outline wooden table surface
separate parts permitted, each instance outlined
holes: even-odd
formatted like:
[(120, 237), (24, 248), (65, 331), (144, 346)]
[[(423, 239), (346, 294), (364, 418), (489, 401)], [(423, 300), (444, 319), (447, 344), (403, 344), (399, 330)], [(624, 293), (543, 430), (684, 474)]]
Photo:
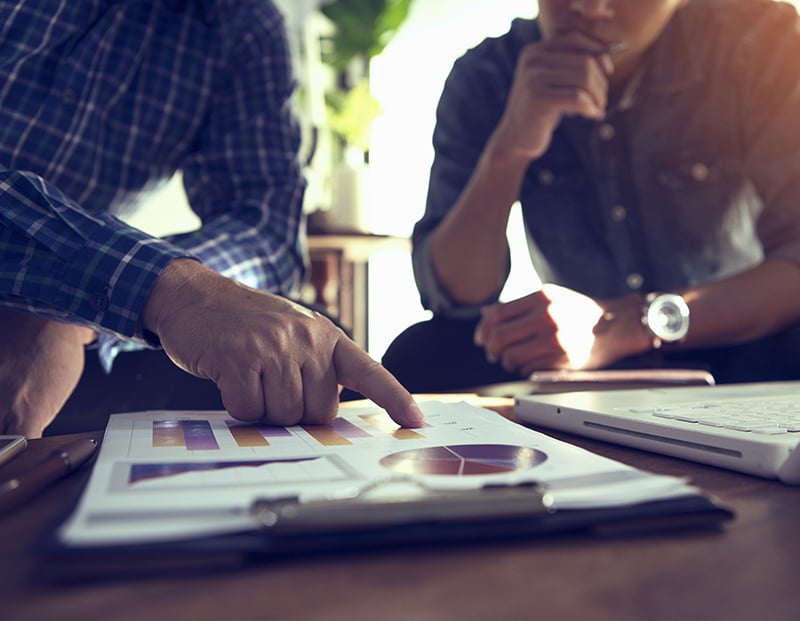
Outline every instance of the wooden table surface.
[[(800, 489), (774, 482), (598, 442), (558, 434), (563, 438), (612, 458), (658, 473), (689, 476), (696, 484), (735, 511), (737, 516), (718, 531), (691, 531), (613, 539), (572, 536), (536, 540), (422, 547), (315, 556), (265, 562), (241, 568), (212, 569), (199, 566), (190, 571), (161, 571), (134, 579), (115, 578), (66, 582), (45, 579), (43, 560), (34, 551), (34, 545), (77, 496), (88, 475), (88, 469), (62, 480), (21, 509), (0, 518), (3, 546), (0, 579), (1, 619), (155, 619), (232, 620), (255, 619), (488, 619), (718, 619), (723, 620), (800, 619)], [(28, 450), (0, 470), (3, 478), (25, 470), (48, 452), (76, 436), (59, 436), (32, 441)], [(509, 410), (501, 399), (489, 402)]]

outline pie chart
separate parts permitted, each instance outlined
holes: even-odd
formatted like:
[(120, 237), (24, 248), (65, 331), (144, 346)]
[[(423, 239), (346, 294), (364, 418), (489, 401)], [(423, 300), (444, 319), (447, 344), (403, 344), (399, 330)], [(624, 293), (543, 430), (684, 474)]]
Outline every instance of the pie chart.
[(548, 457), (545, 453), (529, 447), (495, 444), (468, 444), (412, 449), (389, 454), (380, 460), (381, 465), (391, 470), (411, 475), (467, 476), (479, 475), (504, 474), (529, 469), (545, 461)]

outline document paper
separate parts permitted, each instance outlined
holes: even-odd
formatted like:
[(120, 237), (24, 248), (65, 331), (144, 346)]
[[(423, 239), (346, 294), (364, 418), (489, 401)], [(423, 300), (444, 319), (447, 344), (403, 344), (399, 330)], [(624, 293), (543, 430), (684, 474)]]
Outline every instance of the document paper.
[(250, 508), (256, 500), (295, 498), (300, 502), (345, 499), (381, 484), (410, 480), (433, 490), (478, 490), (487, 485), (514, 485), (536, 482), (549, 491), (556, 509), (618, 506), (697, 493), (684, 479), (647, 473), (597, 455), (512, 422), (493, 412), (461, 402), (422, 401), (426, 422), (420, 429), (399, 428), (378, 406), (343, 408), (331, 425), (280, 427), (239, 422), (222, 411), (153, 411), (112, 415), (91, 478), (73, 515), (64, 524), (59, 534), (64, 544), (84, 546), (146, 543), (248, 531), (256, 527)]

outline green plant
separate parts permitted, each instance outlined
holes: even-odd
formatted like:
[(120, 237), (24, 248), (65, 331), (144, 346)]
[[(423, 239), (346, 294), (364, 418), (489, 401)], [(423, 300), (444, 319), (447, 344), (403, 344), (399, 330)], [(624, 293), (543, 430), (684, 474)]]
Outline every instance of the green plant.
[(345, 144), (354, 146), (365, 152), (369, 149), (370, 131), (372, 123), (379, 115), (381, 111), (379, 102), (370, 94), (368, 80), (363, 79), (352, 88), (346, 91), (338, 90), (328, 95), (327, 100), (328, 112), (328, 122), (332, 131), (343, 140)]
[(354, 61), (368, 63), (370, 59), (381, 53), (389, 41), (408, 16), (412, 0), (330, 0), (322, 5), (320, 11), (334, 24), (334, 33), (327, 39), (323, 54), (324, 60), (339, 71), (345, 70)]
[(322, 39), (322, 60), (332, 67), (336, 75), (335, 88), (326, 97), (328, 120), (331, 129), (345, 145), (356, 146), (364, 152), (368, 150), (372, 123), (380, 113), (380, 105), (370, 93), (369, 82), (369, 65), (372, 58), (381, 53), (408, 16), (412, 0), (328, 0), (319, 9), (333, 24), (332, 34)]

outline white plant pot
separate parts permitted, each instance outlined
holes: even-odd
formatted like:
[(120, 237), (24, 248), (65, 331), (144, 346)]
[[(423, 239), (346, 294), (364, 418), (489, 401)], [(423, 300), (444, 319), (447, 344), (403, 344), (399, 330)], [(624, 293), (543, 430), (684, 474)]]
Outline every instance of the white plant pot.
[(364, 161), (363, 153), (356, 148), (351, 147), (346, 150), (343, 158), (333, 173), (333, 198), (331, 208), (328, 214), (328, 222), (333, 229), (345, 232), (367, 232), (369, 228), (368, 224), (367, 203), (369, 167)]

